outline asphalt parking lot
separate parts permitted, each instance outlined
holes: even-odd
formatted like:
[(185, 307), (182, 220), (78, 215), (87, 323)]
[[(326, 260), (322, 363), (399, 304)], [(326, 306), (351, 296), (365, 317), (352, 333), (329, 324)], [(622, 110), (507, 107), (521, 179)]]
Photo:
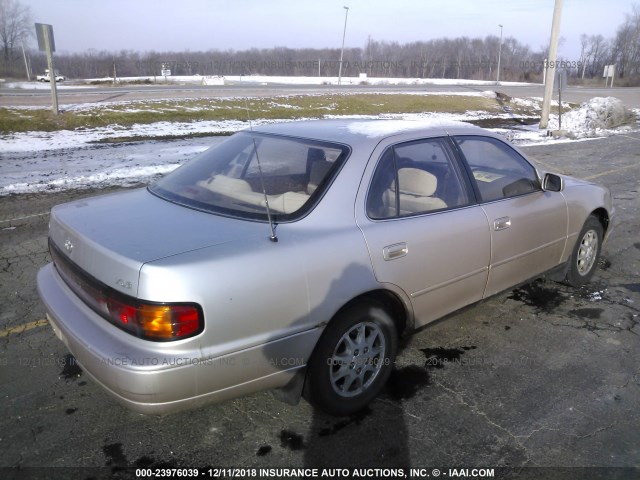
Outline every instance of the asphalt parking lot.
[[(44, 320), (45, 311), (36, 294), (35, 272), (47, 262), (47, 210), (56, 203), (104, 191), (92, 191), (0, 197), (0, 467), (100, 467), (106, 473), (125, 467), (192, 467), (221, 466), (245, 468), (288, 467), (402, 467), (406, 468), (523, 467), (640, 467), (640, 195), (640, 136), (639, 132), (596, 140), (531, 147), (523, 150), (543, 168), (603, 183), (611, 189), (620, 223), (606, 247), (592, 284), (577, 290), (549, 281), (540, 281), (494, 297), (425, 328), (406, 341), (387, 391), (362, 413), (346, 418), (333, 418), (314, 411), (305, 401), (294, 407), (282, 403), (266, 392), (189, 412), (160, 417), (142, 416), (125, 410), (107, 396), (75, 364)], [(606, 470), (621, 478), (640, 471)]]

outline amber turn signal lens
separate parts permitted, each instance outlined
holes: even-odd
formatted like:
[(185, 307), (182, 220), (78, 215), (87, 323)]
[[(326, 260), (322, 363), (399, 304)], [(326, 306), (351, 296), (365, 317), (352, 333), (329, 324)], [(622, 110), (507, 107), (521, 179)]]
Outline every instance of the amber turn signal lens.
[(154, 339), (176, 339), (190, 336), (200, 330), (200, 316), (198, 310), (194, 306), (176, 305), (159, 305), (141, 304), (138, 308), (138, 318), (139, 324), (145, 338)]

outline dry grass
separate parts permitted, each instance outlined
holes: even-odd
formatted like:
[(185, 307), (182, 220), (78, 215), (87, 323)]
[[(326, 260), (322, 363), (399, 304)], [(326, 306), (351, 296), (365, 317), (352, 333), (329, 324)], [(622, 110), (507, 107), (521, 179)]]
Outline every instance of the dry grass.
[[(47, 109), (0, 108), (0, 133), (5, 134), (13, 132), (69, 130), (102, 127), (113, 125), (127, 126), (135, 124), (146, 124), (163, 121), (168, 122), (190, 122), (208, 120), (248, 120), (248, 112), (252, 119), (280, 119), (291, 120), (305, 118), (321, 118), (327, 115), (370, 115), (433, 112), (461, 113), (469, 111), (503, 112), (504, 102), (482, 96), (395, 94), (353, 94), (343, 95), (333, 94), (241, 99), (205, 99), (126, 102), (64, 110), (57, 116)], [(535, 112), (513, 111), (519, 114), (531, 114)]]

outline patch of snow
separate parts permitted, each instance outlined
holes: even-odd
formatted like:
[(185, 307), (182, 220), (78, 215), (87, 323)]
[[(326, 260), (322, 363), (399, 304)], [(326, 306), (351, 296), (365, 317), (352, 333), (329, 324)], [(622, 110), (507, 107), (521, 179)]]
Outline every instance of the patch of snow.
[(205, 139), (201, 138), (179, 141), (157, 143), (147, 142), (139, 144), (97, 146), (63, 149), (35, 155), (30, 152), (5, 155), (0, 162), (0, 196), (12, 194), (30, 193), (101, 187), (116, 185), (130, 185), (150, 182), (162, 175), (166, 174), (211, 146), (222, 141), (223, 137), (214, 137)]
[[(402, 85), (479, 86), (496, 86), (496, 81), (458, 79), (424, 78), (351, 77), (339, 77), (279, 76), (257, 75), (211, 77), (198, 75), (174, 75), (168, 76), (152, 75), (137, 77), (118, 77), (117, 82), (149, 82), (154, 83), (159, 82), (213, 84), (220, 85), (231, 82), (259, 84), (318, 85), (340, 85)], [(89, 84), (109, 83), (113, 82), (113, 77), (102, 77), (100, 78), (77, 79), (73, 81), (83, 83), (83, 85), (63, 85), (59, 82), (59, 88), (85, 88), (98, 85)], [(30, 89), (49, 88), (48, 83), (36, 82), (13, 82), (5, 84), (7, 88)], [(499, 86), (529, 86), (540, 84), (521, 82), (500, 82)]]
[[(629, 109), (625, 107), (622, 101), (614, 97), (596, 97), (580, 105), (580, 107), (563, 114), (561, 121), (563, 130), (567, 130), (571, 135), (577, 138), (591, 137), (608, 135), (610, 130), (619, 127), (635, 123), (635, 114)], [(559, 120), (557, 116), (549, 119), (549, 129), (559, 129)]]
[[(113, 137), (152, 137), (175, 136), (206, 133), (213, 134), (224, 132), (235, 132), (249, 127), (245, 121), (228, 120), (226, 121), (173, 122), (158, 122), (150, 124), (135, 124), (129, 127), (115, 125), (90, 129), (80, 128), (73, 130), (65, 130), (50, 132), (37, 131), (33, 132), (21, 132), (4, 135), (0, 147), (0, 152), (5, 153), (13, 152), (48, 151), (52, 150), (79, 147)], [(252, 120), (254, 126), (277, 122), (279, 120), (265, 119)]]
[[(41, 90), (51, 90), (50, 82), (40, 82), (34, 81), (32, 82), (11, 82), (4, 85), (5, 88), (16, 89)], [(71, 89), (84, 89), (88, 86), (84, 85), (73, 85), (65, 84), (61, 82), (56, 82), (56, 88), (64, 90)]]

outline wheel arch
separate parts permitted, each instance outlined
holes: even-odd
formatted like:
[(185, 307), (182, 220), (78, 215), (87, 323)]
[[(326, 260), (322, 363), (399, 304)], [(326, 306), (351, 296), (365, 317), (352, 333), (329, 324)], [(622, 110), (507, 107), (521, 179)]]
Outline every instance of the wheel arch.
[(395, 324), (399, 337), (409, 332), (413, 329), (413, 317), (409, 305), (396, 293), (387, 289), (376, 289), (358, 295), (347, 302), (337, 311), (329, 322), (339, 315), (345, 310), (356, 304), (365, 303), (375, 303), (380, 305), (385, 308)]
[(601, 224), (603, 228), (603, 234), (607, 233), (610, 223), (610, 218), (609, 214), (605, 208), (601, 207), (591, 212), (589, 216), (593, 216), (598, 219)]

